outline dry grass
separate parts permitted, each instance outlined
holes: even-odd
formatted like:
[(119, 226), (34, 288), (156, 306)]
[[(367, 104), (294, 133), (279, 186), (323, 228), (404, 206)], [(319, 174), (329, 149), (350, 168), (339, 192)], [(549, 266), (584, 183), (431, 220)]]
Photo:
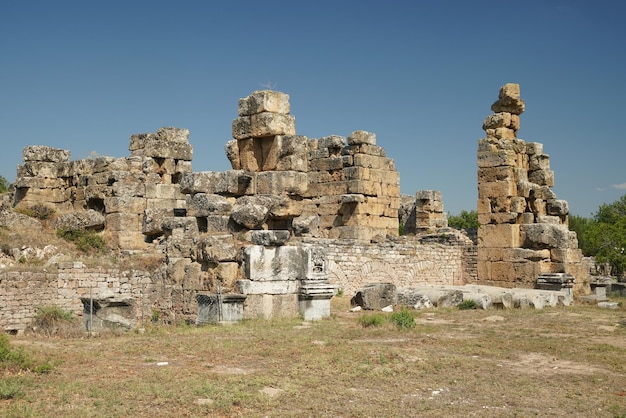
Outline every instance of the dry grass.
[(626, 417), (626, 340), (625, 311), (582, 306), (534, 311), (431, 310), (416, 312), (416, 327), (400, 330), (389, 320), (378, 326), (364, 327), (358, 320), (363, 313), (348, 313), (347, 297), (333, 300), (333, 317), (313, 324), (297, 320), (247, 321), (231, 326), (210, 326), (199, 328), (152, 328), (142, 334), (133, 332), (123, 335), (75, 339), (56, 339), (31, 336), (12, 337), (12, 341), (37, 357), (48, 358), (57, 365), (48, 375), (28, 374), (3, 377), (20, 384), (12, 398), (0, 401), (0, 410), (7, 416), (105, 416), (109, 417), (212, 416), (340, 416), (344, 417), (395, 416), (565, 416)]

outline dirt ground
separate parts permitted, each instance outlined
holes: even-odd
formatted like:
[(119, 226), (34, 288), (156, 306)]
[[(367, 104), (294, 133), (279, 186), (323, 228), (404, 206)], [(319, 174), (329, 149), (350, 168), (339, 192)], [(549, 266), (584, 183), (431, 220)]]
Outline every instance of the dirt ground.
[(469, 416), (491, 417), (534, 416), (626, 417), (626, 311), (623, 306), (615, 310), (580, 304), (541, 310), (480, 310), (434, 309), (410, 312), (415, 318), (415, 328), (398, 330), (389, 320), (378, 326), (364, 326), (363, 316), (372, 312), (350, 313), (346, 298), (334, 298), (331, 318), (310, 324), (297, 319), (251, 320), (228, 326), (170, 327), (155, 325), (144, 330), (76, 338), (48, 337), (31, 334), (10, 337), (12, 343), (39, 359), (47, 359), (54, 366), (48, 374), (4, 372), (0, 386), (16, 388), (0, 401), (1, 416), (96, 416), (119, 417), (219, 416), (412, 417)]

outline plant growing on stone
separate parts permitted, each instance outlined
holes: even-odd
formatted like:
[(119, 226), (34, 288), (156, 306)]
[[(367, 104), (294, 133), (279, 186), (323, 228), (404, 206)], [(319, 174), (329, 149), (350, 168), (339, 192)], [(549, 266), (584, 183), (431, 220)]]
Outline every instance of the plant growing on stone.
[(102, 253), (106, 249), (106, 245), (104, 239), (94, 231), (83, 230), (79, 229), (60, 229), (56, 232), (58, 237), (74, 243), (79, 250), (86, 253), (95, 252)]
[(19, 208), (15, 209), (15, 212), (35, 218), (41, 220), (49, 220), (55, 213), (54, 209), (43, 204), (38, 203), (28, 208)]

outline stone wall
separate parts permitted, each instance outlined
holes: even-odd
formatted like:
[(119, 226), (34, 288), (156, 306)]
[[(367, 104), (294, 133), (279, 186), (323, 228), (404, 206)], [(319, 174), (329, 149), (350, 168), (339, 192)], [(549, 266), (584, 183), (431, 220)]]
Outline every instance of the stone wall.
[(493, 114), (487, 117), (482, 125), (487, 137), (478, 141), (478, 215), (480, 226), (478, 233), (478, 275), (482, 284), (509, 287), (518, 286), (533, 287), (541, 273), (568, 273), (576, 278), (577, 290), (581, 291), (588, 281), (588, 271), (582, 263), (582, 254), (578, 247), (576, 233), (568, 230), (569, 207), (566, 201), (557, 199), (552, 189), (554, 185), (554, 172), (550, 169), (549, 156), (543, 152), (543, 145), (536, 142), (527, 142), (516, 137), (520, 126), (520, 116), (525, 109), (525, 102), (521, 99), (519, 85), (507, 84), (500, 89), (498, 100), (492, 106)]
[(421, 284), (450, 285), (460, 285), (477, 282), (475, 246), (465, 240), (457, 240), (457, 234), (449, 234), (449, 236), (428, 236), (432, 242), (423, 242), (423, 237), (402, 237), (379, 243), (361, 243), (350, 240), (307, 240), (306, 242), (314, 243), (323, 247), (326, 251), (329, 262), (328, 271), (330, 282), (350, 295), (367, 283), (380, 282), (392, 283), (399, 287), (411, 287)]
[(121, 302), (130, 303), (133, 307), (132, 326), (141, 322), (142, 313), (149, 317), (153, 306), (159, 306), (157, 299), (163, 300), (164, 293), (161, 291), (159, 296), (151, 278), (146, 272), (120, 271), (115, 269), (87, 268), (80, 262), (60, 263), (58, 269), (52, 269), (48, 272), (14, 271), (0, 273), (0, 329), (18, 332), (27, 329), (32, 323), (37, 313), (38, 308), (45, 306), (57, 306), (82, 317), (84, 306), (81, 298), (99, 301)]

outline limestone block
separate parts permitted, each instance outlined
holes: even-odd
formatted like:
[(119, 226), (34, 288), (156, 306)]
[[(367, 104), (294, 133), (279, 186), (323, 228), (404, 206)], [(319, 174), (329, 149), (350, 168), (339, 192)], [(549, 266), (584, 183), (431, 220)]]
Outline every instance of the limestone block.
[[(362, 194), (368, 196), (377, 196), (383, 194), (382, 189), (381, 183), (373, 181), (367, 180), (360, 181), (352, 180), (347, 182), (347, 194)], [(392, 192), (390, 189), (394, 186), (387, 186), (387, 193), (391, 194)], [(399, 190), (398, 193), (399, 196)]]
[(314, 216), (310, 215), (306, 216), (302, 215), (297, 217), (292, 220), (292, 228), (295, 236), (318, 236), (319, 228), (319, 216)]
[(343, 176), (345, 180), (370, 180), (370, 169), (363, 167), (345, 167), (343, 170)]
[(353, 162), (354, 166), (365, 167), (369, 168), (387, 170), (392, 171), (396, 170), (394, 161), (392, 159), (384, 157), (380, 157), (364, 154), (357, 154), (353, 156)]
[(193, 217), (185, 217), (172, 216), (168, 217), (163, 217), (162, 228), (166, 233), (172, 233), (176, 230), (180, 231), (187, 236), (194, 236), (198, 234), (198, 227), (196, 219)]
[(190, 144), (185, 142), (163, 141), (156, 139), (149, 139), (145, 141), (145, 145), (143, 151), (143, 155), (147, 157), (160, 158), (170, 158), (178, 160), (182, 160), (191, 161), (193, 157), (193, 148)]
[(187, 196), (186, 200), (187, 216), (204, 217), (214, 214), (228, 215), (232, 209), (233, 204), (232, 200), (217, 194), (198, 193)]
[(270, 90), (259, 90), (252, 93), (247, 97), (239, 99), (238, 108), (238, 116), (249, 116), (255, 114), (266, 112), (285, 114), (289, 114), (290, 110), (289, 95), (281, 92)]
[(351, 133), (348, 137), (348, 145), (358, 145), (365, 144), (376, 145), (376, 135), (377, 134), (361, 130), (358, 130)]
[(192, 165), (191, 161), (179, 160), (176, 163), (175, 172), (176, 174), (185, 173), (190, 173), (194, 170), (192, 170)]
[[(345, 181), (336, 181), (336, 182), (309, 184), (307, 196), (335, 196), (343, 194), (352, 193), (360, 193), (358, 192), (349, 192), (348, 185), (351, 182)], [(353, 182), (359, 183), (360, 182), (354, 181), (350, 181)]]
[(244, 226), (249, 229), (260, 229), (267, 219), (270, 211), (278, 201), (278, 197), (263, 195), (256, 195), (254, 196), (246, 196), (238, 198), (233, 206), (231, 217), (233, 221), (240, 225)]
[(349, 145), (341, 149), (342, 155), (347, 155), (364, 154), (382, 157), (387, 157), (385, 150), (381, 147), (375, 145), (369, 144), (360, 144), (356, 145)]
[(22, 165), (18, 165), (17, 170), (17, 177), (36, 177), (55, 178), (59, 177), (59, 171), (60, 163), (48, 162), (31, 161), (27, 161)]
[(509, 127), (514, 130), (517, 131), (519, 130), (521, 126), (520, 121), (520, 117), (521, 116), (512, 114), (511, 117), (511, 123)]
[(512, 139), (516, 138), (516, 133), (513, 129), (498, 127), (500, 128), (495, 128), (494, 132), (494, 136), (497, 138), (502, 139)]
[(496, 113), (489, 116), (484, 121), (482, 126), (483, 130), (489, 129), (493, 129), (501, 127), (509, 128), (511, 124), (511, 114), (506, 112), (502, 112), (500, 113)]
[(554, 171), (545, 169), (543, 170), (539, 170), (533, 171), (528, 174), (529, 181), (537, 184), (541, 186), (554, 187)]
[(558, 224), (562, 224), (561, 218), (558, 216), (541, 215), (537, 215), (535, 220), (537, 224), (538, 223)]
[(269, 246), (282, 246), (289, 240), (290, 236), (290, 232), (287, 230), (266, 230), (262, 231), (252, 231), (251, 236), (251, 240), (252, 244), (256, 245)]
[(339, 149), (343, 148), (346, 144), (346, 137), (335, 135), (329, 135), (331, 136), (326, 136), (318, 139), (318, 147), (320, 150), (325, 149)]
[(37, 202), (60, 203), (67, 202), (70, 198), (69, 189), (49, 189), (27, 188), (21, 188), (16, 190), (16, 201), (23, 202)]
[(295, 155), (287, 155), (280, 158), (276, 166), (276, 170), (283, 171), (295, 171), (308, 172), (308, 161), (305, 156)]
[(257, 138), (279, 135), (295, 135), (295, 119), (294, 115), (265, 112), (247, 116), (241, 116), (233, 121), (232, 132), (234, 139)]
[(189, 130), (173, 127), (162, 127), (156, 132), (155, 139), (163, 141), (176, 142), (187, 143), (189, 138)]
[(500, 150), (495, 152), (481, 151), (478, 152), (478, 166), (480, 169), (490, 167), (507, 166), (511, 167), (515, 167), (516, 163), (516, 152), (509, 150)]
[(542, 143), (534, 142), (529, 142), (527, 143), (526, 144), (526, 153), (529, 155), (542, 155), (543, 153), (543, 145)]
[(169, 210), (178, 209), (184, 209), (186, 206), (186, 201), (183, 199), (148, 199), (146, 202), (146, 209), (160, 210), (165, 209), (171, 209)]
[(147, 246), (144, 235), (137, 231), (106, 231), (105, 229), (104, 237), (108, 247), (114, 247), (129, 250), (138, 250), (146, 248)]
[(356, 294), (351, 298), (351, 306), (358, 306), (368, 310), (380, 310), (388, 306), (394, 306), (397, 304), (396, 285), (392, 283), (370, 283), (357, 290)]
[(111, 213), (106, 215), (106, 229), (113, 231), (124, 231), (128, 232), (135, 231), (142, 231), (142, 225), (143, 215), (131, 213)]
[(367, 226), (337, 226), (332, 231), (334, 235), (330, 238), (342, 239), (359, 240), (368, 241), (376, 235), (382, 233), (378, 229)]
[(13, 183), (16, 188), (31, 188), (44, 189), (65, 188), (67, 184), (65, 180), (58, 178), (31, 177), (30, 177), (18, 177), (14, 183)]
[(199, 222), (201, 219), (204, 224), (203, 229), (207, 231), (204, 232), (213, 233), (218, 233), (229, 232), (230, 228), (229, 229), (230, 221), (230, 216), (222, 215), (209, 215), (208, 217), (198, 218)]
[(119, 181), (115, 181), (111, 186), (111, 192), (113, 196), (122, 197), (141, 197), (146, 195), (148, 184), (146, 184), (142, 175), (135, 176), (129, 175), (132, 174), (128, 172), (129, 176), (120, 177)]
[(142, 223), (141, 232), (146, 235), (151, 236), (160, 235), (164, 232), (162, 227), (163, 221), (165, 217), (173, 216), (173, 209), (146, 209), (143, 214), (142, 219)]
[(85, 211), (79, 211), (62, 214), (52, 221), (52, 225), (54, 229), (74, 230), (78, 229), (79, 230), (100, 230), (104, 228), (105, 222), (105, 217), (99, 212), (92, 209)]
[(23, 148), (22, 155), (23, 161), (33, 161), (57, 163), (62, 162), (70, 162), (70, 151), (46, 146), (38, 146), (34, 145)]
[(236, 287), (236, 282), (241, 279), (241, 272), (239, 264), (236, 262), (220, 262), (217, 267), (217, 279), (221, 282), (223, 286), (233, 289)]
[(478, 231), (478, 239), (479, 247), (494, 248), (501, 248), (520, 247), (520, 225), (514, 224), (502, 224), (498, 225), (481, 225)]
[(518, 218), (519, 214), (515, 212), (502, 212), (498, 213), (494, 213), (490, 214), (490, 223), (501, 224), (511, 224), (516, 223)]
[(520, 213), (524, 213), (526, 209), (527, 203), (525, 198), (516, 196), (517, 197), (512, 197), (510, 200), (510, 208), (511, 212)]
[(253, 178), (250, 173), (247, 173), (241, 170), (227, 170), (229, 171), (217, 172), (212, 171), (196, 172), (181, 175), (179, 183), (182, 192), (190, 194), (197, 193), (218, 194), (236, 196), (241, 196), (247, 193), (254, 193), (253, 189), (254, 185)]
[(303, 203), (301, 199), (297, 196), (286, 196), (282, 195), (284, 196), (279, 196), (275, 203), (272, 207), (269, 213), (269, 218), (274, 219), (289, 219), (301, 215), (303, 211)]
[(391, 185), (395, 185), (400, 186), (400, 174), (396, 171), (382, 170), (374, 169), (370, 169), (370, 180), (384, 184)]
[(548, 215), (563, 216), (569, 214), (568, 202), (565, 200), (552, 199), (548, 199), (546, 203), (546, 211)]
[(512, 181), (502, 180), (504, 181), (488, 182), (483, 182), (478, 184), (478, 195), (480, 198), (497, 197), (509, 197), (517, 195), (517, 187), (516, 182)]
[(224, 147), (225, 151), (227, 157), (231, 163), (232, 169), (236, 170), (240, 170), (241, 168), (240, 153), (238, 145), (239, 141), (234, 139), (227, 142)]
[(310, 170), (317, 171), (326, 171), (341, 170), (344, 166), (344, 158), (340, 156), (338, 157), (334, 157), (323, 159), (319, 159), (313, 160), (309, 162), (309, 166)]
[(246, 298), (244, 305), (244, 319), (249, 319), (260, 318), (265, 319), (285, 317), (298, 317), (298, 294), (281, 294), (277, 295), (267, 294), (249, 294)]
[(508, 83), (500, 88), (499, 98), (491, 107), (492, 111), (497, 112), (507, 112), (512, 114), (519, 115), (524, 112), (525, 107), (525, 103), (520, 97), (520, 93), (519, 84)]
[(577, 248), (551, 248), (550, 251), (550, 258), (553, 262), (562, 263), (580, 263), (582, 259), (583, 255), (581, 250)]
[(145, 194), (146, 198), (151, 199), (183, 199), (186, 198), (182, 195), (180, 186), (176, 184), (146, 184), (146, 189)]
[(256, 192), (259, 194), (268, 194), (275, 195), (279, 194), (302, 195), (306, 193), (308, 186), (308, 180), (307, 173), (295, 171), (271, 171), (269, 172), (265, 172), (257, 173), (256, 178)]
[(236, 261), (241, 259), (240, 247), (233, 241), (232, 235), (228, 234), (222, 234), (220, 235), (211, 235), (203, 237), (198, 246), (202, 260), (213, 263), (228, 261)]
[[(328, 148), (324, 148), (320, 149), (314, 148), (316, 149), (309, 149), (308, 153), (307, 154), (307, 159), (312, 160), (324, 158), (329, 158), (330, 154), (330, 153)], [(309, 141), (309, 144), (313, 142), (315, 141)]]
[(545, 223), (539, 224), (532, 224), (522, 225), (521, 230), (521, 238), (526, 248), (540, 249), (543, 248), (567, 248), (569, 241), (569, 232), (566, 225), (552, 224)]
[(266, 247), (259, 245), (252, 245), (244, 248), (244, 277), (253, 281), (294, 281), (306, 277), (307, 261), (305, 252), (301, 247), (291, 246)]
[(550, 168), (550, 159), (549, 155), (545, 154), (531, 154), (529, 157), (529, 171), (542, 170), (546, 170)]
[(106, 197), (104, 200), (105, 209), (107, 213), (122, 213), (120, 212), (139, 214), (143, 214), (146, 208), (146, 199), (139, 197), (135, 197), (125, 196), (123, 197)]

